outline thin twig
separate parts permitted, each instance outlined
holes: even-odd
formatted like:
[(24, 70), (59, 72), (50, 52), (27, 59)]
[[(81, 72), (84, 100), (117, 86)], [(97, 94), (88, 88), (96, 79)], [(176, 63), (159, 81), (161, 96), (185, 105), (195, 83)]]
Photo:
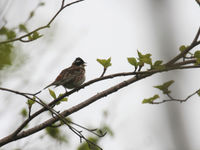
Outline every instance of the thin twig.
[(104, 67), (103, 71), (100, 77), (103, 77), (107, 69), (107, 68)]
[(181, 58), (185, 56), (185, 54), (186, 54), (196, 46), (199, 45), (200, 41), (198, 41), (198, 39), (200, 35), (200, 26), (191, 44), (187, 47), (186, 48), (185, 50), (172, 59), (167, 63), (165, 64), (169, 66), (171, 65), (177, 61)]
[[(37, 96), (34, 97), (38, 99), (38, 100), (32, 98), (27, 96), (31, 94), (29, 92), (28, 95), (26, 94), (28, 93), (19, 92), (17, 91), (4, 88), (0, 88), (0, 90), (2, 90), (13, 93), (20, 95), (28, 99), (30, 99), (36, 102), (45, 108), (61, 120), (64, 124), (68, 126), (71, 131), (72, 131), (81, 138), (85, 140), (86, 142), (91, 144), (101, 149), (100, 147), (91, 141), (86, 138), (82, 133), (75, 128), (68, 124), (73, 124), (81, 128), (86, 130), (95, 135), (99, 137), (101, 137), (105, 136), (106, 133), (102, 134), (102, 135), (95, 133), (93, 129), (89, 129), (80, 125), (75, 123), (68, 120), (61, 114), (60, 114), (46, 104)], [(19, 132), (14, 132), (12, 135), (13, 138), (15, 138), (15, 137), (18, 133)], [(31, 107), (30, 109), (29, 107), (29, 119), (30, 117)]]
[[(200, 66), (186, 66), (180, 67), (176, 66), (174, 67), (169, 67), (162, 70), (152, 70), (146, 71), (134, 72), (118, 73), (110, 75), (109, 75), (99, 78), (94, 79), (87, 82), (79, 87), (72, 90), (68, 92), (67, 92), (62, 96), (54, 100), (50, 103), (49, 102), (48, 106), (51, 106), (55, 104), (63, 98), (70, 95), (75, 92), (79, 90), (85, 88), (83, 87), (89, 86), (89, 85), (102, 80), (114, 78), (115, 77), (124, 76), (137, 74), (141, 74), (141, 76), (138, 76), (136, 80), (140, 80), (142, 76), (149, 76), (156, 73), (172, 70), (179, 69), (188, 69), (200, 67)], [(15, 135), (19, 133), (31, 120), (43, 112), (46, 111), (46, 108), (42, 108), (33, 114), (27, 119), (15, 130), (13, 134), (15, 134)], [(28, 94), (30, 94), (29, 92)]]
[[(67, 110), (62, 112), (61, 114), (65, 117), (66, 117), (75, 112), (85, 107), (101, 98), (106, 96), (110, 94), (115, 92), (120, 89), (143, 78), (150, 76), (152, 74), (144, 74), (146, 75), (142, 75), (138, 78), (137, 79), (134, 77), (128, 80), (122, 82), (112, 87), (97, 94), (79, 104)], [(19, 126), (15, 132), (17, 132), (17, 133), (13, 140), (13, 133), (10, 135), (0, 140), (0, 146), (2, 146), (14, 140), (20, 139), (24, 137), (29, 136), (29, 135), (39, 131), (54, 123), (60, 119), (56, 117), (54, 118), (52, 118), (44, 122), (43, 123), (36, 126), (25, 131), (19, 133), (24, 127), (24, 125), (28, 125), (26, 124), (30, 122), (29, 121), (39, 114), (40, 114), (40, 111), (31, 115), (30, 118), (29, 118), (22, 123), (23, 124)], [(41, 110), (46, 110), (46, 108), (42, 108)]]
[[(197, 66), (194, 65), (190, 66), (183, 66), (185, 64), (180, 64), (181, 66), (177, 66), (178, 65), (172, 66), (167, 66), (163, 69), (158, 69), (144, 71), (134, 72), (119, 73), (105, 76), (91, 80), (87, 82), (79, 87), (67, 92), (62, 96), (54, 100), (50, 103), (47, 105), (50, 107), (55, 104), (63, 98), (70, 95), (75, 92), (91, 84), (102, 80), (114, 78), (115, 77), (133, 75), (140, 75), (138, 76), (133, 77), (130, 79), (120, 83), (115, 86), (108, 89), (99, 93), (87, 100), (63, 112), (62, 111), (62, 115), (66, 117), (67, 116), (85, 107), (99, 99), (112, 93), (128, 85), (147, 77), (152, 75), (156, 73), (160, 73), (166, 71), (174, 70), (179, 69), (188, 69), (200, 67), (199, 65)], [(47, 126), (48, 126), (57, 121), (58, 118), (53, 118), (49, 120), (48, 120), (41, 125), (36, 126), (26, 131), (20, 132), (31, 120), (43, 112), (47, 110), (44, 106), (43, 108), (42, 108), (38, 111), (34, 113), (27, 119), (10, 135), (0, 140), (0, 145), (3, 145), (11, 141), (25, 137), (38, 131), (43, 129)], [(16, 135), (14, 139), (12, 139), (13, 135)]]
[(51, 24), (55, 19), (61, 11), (67, 7), (80, 2), (85, 0), (79, 0), (69, 3), (65, 5), (64, 6), (64, 1), (66, 0), (62, 0), (62, 3), (60, 8), (57, 12), (47, 24), (38, 28), (37, 28), (34, 30), (28, 33), (16, 38), (4, 41), (1, 41), (0, 44), (2, 44), (18, 41), (25, 42), (29, 42), (33, 41), (32, 39), (28, 40), (25, 40), (23, 39), (29, 36), (36, 32), (46, 28), (49, 28)]
[(24, 95), (35, 96), (41, 92), (41, 91), (38, 92), (33, 94), (33, 93), (20, 92), (18, 91), (6, 88), (4, 88), (0, 87), (0, 90), (9, 92), (17, 94), (24, 96)]
[[(57, 117), (66, 125), (67, 125), (70, 130), (78, 136), (79, 136), (80, 139), (84, 139), (86, 142), (91, 144), (94, 145), (94, 146), (99, 148), (102, 149), (102, 148), (93, 142), (87, 139), (82, 133), (82, 131), (80, 131), (73, 127), (68, 123), (71, 121), (69, 121), (61, 114), (57, 112), (52, 108), (47, 105), (41, 100), (40, 101), (41, 105), (42, 105), (51, 112), (51, 113), (56, 115), (56, 117)], [(84, 127), (74, 123), (73, 124), (78, 126), (90, 132), (99, 137), (103, 137), (105, 134), (102, 136), (103, 135), (99, 135), (92, 131)]]
[(154, 101), (150, 104), (160, 104), (168, 102), (181, 102), (179, 103), (185, 102), (191, 98), (193, 96), (197, 94), (200, 90), (199, 88), (198, 90), (197, 90), (188, 96), (184, 99), (177, 99), (170, 97), (172, 96), (169, 97), (170, 99), (159, 101), (161, 102), (154, 102)]
[(102, 134), (99, 134), (93, 131), (97, 131), (97, 129), (89, 129), (85, 127), (73, 122), (68, 120), (69, 123), (81, 128), (99, 137), (102, 137), (106, 135), (106, 132)]

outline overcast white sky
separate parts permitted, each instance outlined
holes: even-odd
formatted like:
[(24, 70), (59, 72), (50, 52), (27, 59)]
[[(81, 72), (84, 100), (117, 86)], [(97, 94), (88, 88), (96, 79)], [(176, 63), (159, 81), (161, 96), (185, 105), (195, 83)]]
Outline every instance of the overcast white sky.
[[(112, 67), (108, 70), (107, 74), (126, 71), (131, 71), (132, 67), (127, 62), (126, 57), (137, 56), (137, 49), (144, 53), (151, 53), (154, 60), (159, 59), (168, 60), (178, 53), (178, 46), (185, 44), (189, 44), (193, 38), (200, 24), (199, 16), (200, 12), (199, 6), (195, 2), (195, 0), (147, 0), (85, 0), (85, 1), (65, 9), (56, 19), (51, 28), (41, 32), (45, 36), (40, 39), (31, 43), (16, 43), (18, 52), (14, 57), (24, 56), (25, 64), (13, 72), (14, 66), (5, 72), (1, 70), (2, 83), (2, 87), (12, 88), (20, 91), (35, 92), (52, 82), (60, 71), (71, 64), (76, 57), (82, 57), (87, 63), (87, 80), (95, 78), (101, 74), (102, 70), (101, 66), (96, 61), (97, 58), (105, 58), (112, 57)], [(198, 97), (194, 97), (188, 102), (183, 104), (171, 103), (159, 105), (147, 105), (141, 104), (142, 99), (150, 97), (157, 93), (161, 95), (157, 90), (151, 87), (172, 79), (176, 81), (172, 88), (174, 95), (183, 98), (198, 88), (197, 82), (199, 82), (199, 70), (192, 70), (190, 71), (178, 71), (160, 74), (147, 78), (105, 98), (72, 115), (73, 120), (86, 126), (91, 125), (98, 128), (102, 115), (102, 110), (108, 110), (109, 114), (108, 123), (114, 131), (115, 135), (114, 138), (106, 137), (103, 139), (102, 146), (105, 150), (113, 149), (118, 150), (195, 150), (200, 148), (199, 138), (200, 132), (199, 110), (200, 102)], [(20, 123), (21, 119), (18, 115), (22, 107), (26, 105), (24, 99), (17, 96), (0, 92), (1, 99), (0, 112), (0, 137), (6, 136), (15, 127)], [(5, 3), (1, 3), (1, 9), (8, 21), (8, 26), (12, 27), (24, 21), (28, 17), (28, 13), (37, 5), (38, 1), (22, 0), (13, 0), (8, 7), (7, 11), (3, 11)], [(69, 98), (69, 102), (59, 109), (64, 110), (119, 82), (124, 80), (124, 78), (106, 81), (91, 86), (77, 93)], [(28, 23), (30, 30), (47, 23), (60, 7), (60, 0), (47, 0), (45, 6), (38, 9), (34, 18)], [(48, 147), (55, 150), (59, 144), (51, 143), (40, 148), (44, 150)], [(22, 139), (20, 144), (14, 143), (5, 147), (6, 150), (24, 144)], [(41, 94), (46, 100), (50, 99), (47, 91)], [(25, 147), (25, 150), (31, 150), (38, 146), (30, 145)], [(64, 92), (64, 88), (58, 87), (55, 92)], [(74, 144), (80, 141), (75, 136), (72, 140)], [(27, 139), (32, 140), (39, 135), (35, 135)], [(15, 66), (21, 63), (16, 58)], [(61, 149), (66, 149), (66, 144), (58, 148)], [(75, 145), (70, 145), (73, 150)], [(38, 119), (33, 124), (37, 123)]]

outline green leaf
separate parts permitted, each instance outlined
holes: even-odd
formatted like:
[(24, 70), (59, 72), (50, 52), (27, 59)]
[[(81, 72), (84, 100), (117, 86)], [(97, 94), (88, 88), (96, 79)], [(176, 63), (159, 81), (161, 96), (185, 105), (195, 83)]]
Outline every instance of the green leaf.
[(41, 35), (39, 35), (39, 33), (35, 31), (36, 32), (34, 32), (28, 36), (28, 39), (33, 41), (34, 40), (38, 39), (39, 38), (43, 36)]
[(196, 60), (196, 64), (199, 65), (200, 63), (200, 58), (197, 58)]
[(152, 63), (151, 54), (147, 53), (149, 54), (144, 54), (144, 56), (141, 52), (137, 51), (138, 52), (139, 60), (140, 65), (141, 64), (145, 63), (146, 64), (152, 65)]
[(139, 58), (143, 57), (142, 53), (137, 50), (137, 51)]
[(41, 37), (42, 36), (37, 33), (39, 32), (34, 32), (32, 35), (32, 40), (33, 40), (37, 39)]
[(56, 99), (56, 95), (54, 91), (50, 89), (48, 89), (51, 96), (55, 99)]
[(154, 64), (154, 66), (159, 66), (164, 62), (161, 60), (157, 60)]
[(6, 35), (8, 31), (9, 30), (5, 27), (2, 27), (0, 30), (0, 35)]
[(186, 50), (184, 49), (188, 48), (184, 45), (183, 45), (179, 47), (179, 51), (182, 52)]
[[(101, 150), (99, 148), (89, 143), (85, 142), (82, 143), (82, 145), (81, 143), (77, 149), (78, 150)], [(94, 137), (91, 137), (87, 138), (88, 140), (96, 144), (98, 143), (99, 139), (100, 138)]]
[(141, 102), (144, 104), (147, 103), (152, 104), (154, 100), (158, 99), (159, 97), (160, 96), (156, 94), (155, 96), (154, 94), (154, 96), (147, 99), (145, 99)]
[(11, 43), (7, 43), (5, 44), (0, 44), (0, 70), (4, 68), (5, 67), (12, 65), (13, 59), (12, 55), (13, 53), (13, 45)]
[[(65, 119), (68, 124), (72, 123), (72, 119), (70, 117), (66, 117)], [(60, 124), (63, 125), (65, 124), (65, 121), (64, 123), (61, 119), (60, 122)]]
[(105, 132), (109, 134), (110, 136), (114, 136), (114, 132), (112, 130), (109, 126), (105, 125), (103, 128), (103, 130), (101, 135), (105, 134)]
[(16, 34), (14, 30), (9, 29), (5, 27), (2, 27), (0, 30), (0, 35), (3, 35), (7, 36), (7, 39), (12, 39), (16, 37)]
[(16, 37), (16, 35), (15, 31), (10, 30), (7, 34), (8, 39), (12, 39)]
[(66, 122), (72, 122), (72, 119), (69, 117), (64, 118), (68, 121)]
[(97, 59), (97, 63), (98, 62), (105, 68), (107, 68), (112, 65), (111, 62), (111, 57), (107, 59)]
[(158, 60), (150, 67), (153, 69), (157, 69), (161, 70), (165, 68), (165, 66), (161, 64), (164, 62), (162, 60)]
[(21, 110), (21, 114), (24, 118), (27, 117), (27, 113), (28, 115), (26, 108), (24, 108)]
[(198, 51), (195, 51), (194, 56), (196, 58), (200, 58), (200, 50), (196, 50)]
[(45, 4), (44, 2), (41, 2), (37, 5), (42, 6), (46, 5)]
[(197, 92), (198, 96), (200, 96), (200, 90)]
[(28, 31), (25, 25), (24, 24), (20, 24), (19, 26), (19, 30), (22, 32), (24, 32), (28, 33)]
[(28, 106), (30, 107), (35, 103), (34, 99), (35, 101), (35, 96), (32, 101), (32, 99), (28, 99), (27, 102)]
[(64, 97), (66, 98), (64, 98), (59, 101), (66, 102), (68, 101), (68, 98)]
[[(62, 102), (67, 102), (68, 100), (69, 99), (65, 97), (63, 98), (59, 101), (55, 104), (58, 105)], [(58, 97), (64, 96), (62, 95), (64, 94), (59, 94), (59, 96)]]
[(28, 40), (32, 40), (32, 36), (30, 35), (28, 35)]
[(128, 57), (130, 58), (127, 58), (128, 62), (132, 65), (136, 67), (135, 68), (138, 66), (138, 62), (137, 62), (136, 58), (132, 57)]
[(60, 132), (59, 128), (47, 127), (46, 130), (47, 134), (53, 138), (57, 138), (60, 133)]
[(45, 130), (47, 134), (48, 135), (52, 138), (59, 141), (60, 142), (67, 142), (67, 140), (65, 136), (63, 135), (61, 135), (60, 129), (55, 127), (48, 127), (46, 128), (45, 129)]
[(162, 91), (164, 93), (162, 94), (167, 94), (171, 93), (171, 90), (170, 92), (168, 88), (174, 83), (174, 80), (170, 80), (170, 81), (163, 83), (162, 85), (154, 86), (154, 88), (156, 88)]
[(31, 11), (29, 15), (29, 19), (33, 17), (35, 13), (34, 11)]

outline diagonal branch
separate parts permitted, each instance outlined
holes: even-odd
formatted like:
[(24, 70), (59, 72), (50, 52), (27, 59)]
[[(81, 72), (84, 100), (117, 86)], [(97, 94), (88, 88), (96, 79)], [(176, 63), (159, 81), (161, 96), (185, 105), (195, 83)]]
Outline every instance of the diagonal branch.
[[(125, 87), (128, 85), (133, 83), (137, 81), (146, 77), (150, 76), (152, 74), (148, 74), (144, 75), (140, 75), (140, 77), (133, 77), (128, 80), (126, 80), (114, 86), (95, 95), (79, 104), (70, 108), (71, 109), (66, 110), (61, 113), (61, 115), (66, 116), (64, 117), (68, 116), (73, 113), (78, 111), (83, 108), (100, 99)], [(0, 140), (0, 146), (2, 146), (10, 142), (17, 140), (35, 133), (43, 129), (59, 120), (59, 119), (56, 115), (56, 117), (50, 119), (32, 128), (25, 131), (23, 131), (17, 134), (17, 135), (13, 137), (12, 134)]]
[(199, 5), (200, 7), (200, 0), (196, 0), (196, 1)]
[(34, 30), (28, 33), (16, 38), (4, 41), (1, 41), (0, 44), (2, 44), (18, 41), (25, 42), (29, 42), (33, 41), (33, 39), (29, 40), (25, 40), (23, 39), (29, 36), (38, 31), (42, 30), (46, 28), (49, 28), (51, 24), (60, 13), (64, 9), (67, 7), (80, 2), (85, 1), (83, 0), (79, 0), (69, 3), (65, 5), (64, 4), (65, 0), (62, 0), (62, 3), (60, 8), (57, 12), (47, 24), (38, 28), (37, 28)]
[(200, 91), (200, 89), (197, 90), (188, 96), (184, 99), (180, 99), (172, 98), (172, 97), (169, 99), (163, 100), (159, 102), (154, 102), (154, 101), (150, 104), (160, 104), (168, 102), (181, 102), (179, 103), (185, 102), (195, 95)]
[[(72, 94), (75, 92), (80, 91), (78, 90), (85, 88), (83, 87), (89, 86), (89, 85), (102, 80), (109, 79), (116, 77), (132, 75), (141, 75), (136, 77), (135, 78), (136, 81), (140, 80), (141, 77), (145, 76), (149, 76), (156, 73), (167, 71), (178, 69), (188, 69), (200, 67), (200, 66), (186, 66), (180, 67), (175, 65), (175, 67), (169, 67), (162, 70), (150, 70), (148, 71), (132, 72), (118, 73), (109, 75), (99, 78), (94, 79), (87, 82), (79, 87), (72, 90), (68, 92), (67, 92), (62, 96), (54, 100), (50, 103), (48, 105), (49, 107), (54, 105), (63, 98)], [(47, 110), (44, 106), (43, 108), (42, 108), (33, 114), (22, 123), (10, 136), (12, 135), (12, 137), (18, 134), (29, 122), (43, 112)], [(116, 90), (112, 91), (115, 92)], [(119, 87), (118, 87), (119, 89), (121, 88)], [(33, 94), (34, 96), (36, 95), (34, 94)], [(118, 84), (117, 86), (119, 86)], [(30, 94), (29, 92), (28, 94)]]
[[(57, 112), (52, 108), (50, 107), (42, 101), (39, 97), (35, 96), (38, 100), (32, 98), (27, 95), (31, 95), (32, 94), (20, 92), (4, 88), (0, 88), (0, 90), (6, 91), (20, 95), (24, 97), (32, 100), (36, 102), (45, 108), (57, 117), (66, 125), (68, 126), (68, 128), (78, 136), (81, 138), (79, 139), (83, 139), (89, 144), (91, 144), (100, 149), (103, 149), (100, 147), (99, 146), (88, 139), (81, 133), (82, 132), (78, 130), (70, 125), (71, 124), (73, 124), (81, 128), (86, 130), (95, 135), (99, 137), (101, 137), (105, 136), (106, 133), (102, 134), (95, 133), (94, 130), (91, 130), (80, 125), (73, 122), (69, 121), (61, 114)], [(9, 137), (14, 139), (16, 136), (16, 134), (11, 134), (13, 135)]]
[(61, 114), (57, 112), (52, 108), (50, 107), (41, 100), (39, 99), (41, 105), (43, 106), (49, 111), (53, 114), (57, 116), (56, 117), (60, 120), (74, 133), (78, 136), (79, 136), (80, 140), (83, 139), (89, 144), (91, 144), (100, 149), (101, 150), (103, 149), (96, 144), (85, 137), (82, 133), (82, 131), (80, 131), (75, 128), (68, 123), (72, 123), (90, 132), (99, 137), (102, 137), (106, 135), (104, 134), (100, 135), (86, 128), (75, 123), (69, 121)]
[[(189, 61), (185, 61), (185, 63), (177, 63), (171, 66), (165, 66), (164, 69), (154, 69), (145, 71), (133, 72), (118, 73), (105, 76), (91, 80), (85, 83), (79, 87), (67, 92), (62, 96), (54, 100), (46, 106), (50, 107), (52, 106), (65, 97), (70, 95), (77, 91), (78, 91), (89, 85), (102, 80), (109, 79), (116, 77), (132, 75), (137, 75), (127, 80), (126, 80), (110, 88), (95, 95), (83, 102), (67, 110), (62, 112), (61, 114), (66, 117), (73, 113), (78, 111), (83, 108), (98, 100), (123, 88), (135, 82), (152, 75), (156, 73), (158, 73), (179, 69), (185, 69), (200, 68), (200, 65), (193, 65), (194, 61), (192, 60), (193, 61), (187, 60)], [(49, 110), (45, 107), (44, 107), (39, 110), (33, 114), (26, 120), (12, 133), (6, 137), (0, 140), (0, 146), (4, 145), (10, 142), (30, 135), (35, 133), (36, 132), (41, 130), (59, 120), (59, 118), (58, 117), (52, 118), (48, 120), (43, 123), (25, 131), (22, 131), (23, 129), (32, 119), (36, 117), (43, 112), (47, 110)], [(10, 92), (12, 91), (6, 89), (1, 88), (0, 90), (6, 90)], [(193, 64), (190, 66), (186, 66), (184, 65), (189, 65), (187, 64)], [(36, 93), (31, 95), (36, 96)], [(20, 93), (24, 94), (25, 93), (19, 92)], [(14, 93), (16, 92), (15, 90)]]
[(166, 65), (168, 65), (168, 66), (173, 64), (181, 58), (185, 56), (185, 54), (186, 54), (196, 46), (199, 45), (200, 41), (198, 41), (198, 39), (200, 35), (200, 26), (199, 28), (194, 38), (194, 39), (190, 45), (182, 52), (168, 62)]

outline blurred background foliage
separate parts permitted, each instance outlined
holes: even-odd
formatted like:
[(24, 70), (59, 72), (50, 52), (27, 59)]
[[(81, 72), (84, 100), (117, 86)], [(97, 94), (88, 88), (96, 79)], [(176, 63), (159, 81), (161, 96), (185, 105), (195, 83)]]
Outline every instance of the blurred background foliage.
[[(151, 50), (153, 57), (157, 57), (163, 60), (167, 60), (172, 57), (178, 52), (174, 51), (181, 45), (190, 42), (196, 31), (196, 28), (199, 24), (199, 19), (195, 19), (195, 15), (198, 16), (197, 6), (192, 1), (178, 1), (152, 0), (148, 1), (144, 0), (140, 2), (134, 1), (101, 1), (100, 5), (94, 4), (98, 1), (89, 1), (85, 5), (79, 4), (74, 9), (68, 8), (73, 12), (58, 16), (57, 20), (64, 24), (61, 25), (57, 23), (45, 32), (40, 32), (46, 36), (32, 43), (13, 42), (4, 44), (0, 44), (0, 83), (4, 82), (6, 87), (7, 86), (26, 91), (33, 91), (42, 87), (48, 82), (55, 77), (57, 72), (70, 63), (69, 58), (79, 55), (85, 56), (90, 63), (89, 67), (93, 65), (87, 78), (93, 78), (92, 74), (102, 72), (94, 62), (98, 57), (105, 58), (112, 56), (112, 72), (118, 72), (120, 68), (122, 71), (130, 69), (123, 65), (123, 59), (126, 63), (126, 57), (136, 56), (136, 49), (140, 48), (146, 51)], [(193, 150), (199, 146), (198, 136), (193, 136), (199, 132), (199, 119), (198, 112), (199, 104), (195, 102), (184, 105), (168, 104), (157, 107), (147, 106), (140, 106), (141, 102), (134, 100), (151, 95), (150, 86), (156, 85), (172, 78), (180, 83), (179, 87), (172, 90), (179, 96), (186, 93), (192, 87), (198, 86), (195, 81), (191, 81), (191, 74), (198, 76), (198, 73), (190, 72), (187, 76), (179, 72), (174, 73), (154, 77), (153, 79), (156, 83), (152, 84), (149, 80), (136, 84), (137, 90), (132, 88), (111, 98), (111, 103), (107, 102), (112, 113), (110, 121), (106, 121), (110, 116), (96, 114), (99, 107), (105, 107), (105, 101), (85, 111), (87, 116), (83, 113), (75, 114), (74, 120), (82, 121), (89, 127), (97, 127), (98, 122), (92, 120), (102, 118), (99, 129), (106, 130), (111, 137), (112, 137), (116, 131), (119, 138), (115, 138), (113, 146), (117, 150), (121, 149), (132, 150), (144, 149), (181, 150)], [(60, 5), (54, 1), (46, 1), (46, 3), (39, 1), (19, 1), (5, 0), (0, 2), (0, 41), (9, 40), (24, 34), (41, 25), (45, 24), (55, 12)], [(48, 127), (42, 134), (31, 137), (23, 142), (16, 143), (3, 149), (23, 150), (44, 149), (66, 149), (66, 145), (75, 145), (77, 150), (88, 150), (87, 142), (79, 143), (79, 139), (66, 131), (66, 127), (62, 127), (58, 128)], [(21, 118), (16, 117), (9, 120), (10, 113), (16, 115), (16, 111), (21, 113), (23, 120), (27, 117), (26, 105), (24, 101), (13, 101), (17, 98), (8, 94), (1, 97), (5, 99), (0, 108), (2, 127), (10, 128), (4, 132), (10, 133), (10, 130), (16, 127), (15, 121), (21, 122)], [(110, 140), (107, 144), (103, 144), (102, 139), (88, 135), (87, 137), (96, 144), (106, 146), (112, 143)], [(183, 86), (182, 81), (183, 77), (185, 81), (190, 81), (191, 86)], [(46, 119), (46, 115), (33, 122), (32, 125)], [(16, 5), (17, 9), (13, 10), (9, 9), (12, 3)], [(23, 67), (28, 69), (19, 73), (15, 73)], [(44, 11), (38, 9), (39, 7), (48, 5)], [(102, 86), (94, 89), (102, 89), (107, 86), (104, 82)], [(12, 16), (6, 15), (8, 11), (13, 11)], [(30, 3), (27, 8), (22, 6), (23, 2), (25, 4)], [(57, 67), (55, 74), (51, 73), (55, 66)], [(91, 4), (90, 11), (86, 12), (87, 8)], [(9, 78), (8, 73), (16, 77)], [(78, 98), (85, 96), (82, 92)], [(35, 14), (40, 19), (34, 19)], [(128, 91), (133, 95), (127, 96)], [(14, 15), (18, 11), (20, 15)], [(67, 104), (71, 106), (70, 100)], [(49, 2), (53, 5), (50, 8)], [(191, 15), (184, 15), (180, 12)], [(75, 47), (80, 43), (80, 47)], [(9, 80), (9, 85), (5, 79)], [(117, 98), (118, 103), (114, 102)], [(111, 129), (114, 125), (115, 130)], [(46, 66), (41, 67), (44, 63)], [(93, 90), (90, 94), (94, 94)], [(93, 115), (93, 119), (89, 118)]]
[[(13, 61), (12, 54), (13, 54), (13, 50), (14, 48), (13, 43), (6, 43), (4, 44), (0, 44), (0, 69), (2, 70), (5, 66), (9, 66), (12, 65)], [(0, 38), (6, 40), (12, 39), (16, 37), (16, 35), (14, 31), (12, 30), (7, 29), (6, 27), (2, 27), (0, 30)]]

